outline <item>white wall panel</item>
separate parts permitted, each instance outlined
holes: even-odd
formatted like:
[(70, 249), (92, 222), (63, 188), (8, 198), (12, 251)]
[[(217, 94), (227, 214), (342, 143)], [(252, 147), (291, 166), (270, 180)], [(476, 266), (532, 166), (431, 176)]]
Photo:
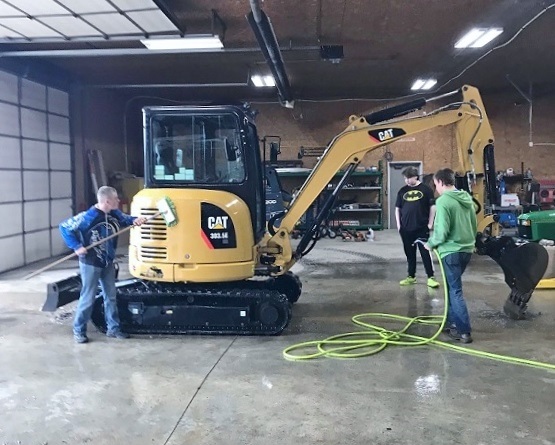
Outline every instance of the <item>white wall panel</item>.
[(25, 216), (24, 227), (25, 231), (32, 231), (42, 229), (46, 229), (50, 228), (49, 213), (49, 203), (48, 199), (43, 201), (36, 201), (28, 202), (24, 203), (24, 208)]
[(50, 176), (51, 180), (51, 188), (50, 193), (52, 198), (63, 198), (67, 197), (72, 196), (72, 183), (71, 172), (59, 172), (53, 171)]
[(50, 230), (41, 231), (29, 234), (25, 234), (25, 258), (28, 263), (36, 261), (47, 258), (51, 257), (50, 250)]
[(0, 168), (21, 168), (20, 139), (13, 137), (8, 137), (0, 136)]
[(18, 102), (18, 78), (11, 74), (1, 71), (0, 72), (0, 100), (2, 100), (14, 103), (14, 104)]
[(72, 199), (54, 199), (50, 201), (51, 209), (51, 219), (50, 224), (52, 227), (56, 227), (63, 221), (67, 219), (73, 215), (72, 204)]
[(52, 229), (51, 228), (52, 251), (52, 255), (54, 256), (62, 254), (67, 254), (69, 251), (62, 238), (58, 228), (57, 227)]
[(18, 136), (20, 136), (19, 123), (19, 114), (18, 107), (10, 104), (0, 103), (0, 134)]
[(47, 142), (24, 139), (23, 138), (22, 143), (23, 169), (39, 169), (48, 170), (49, 166), (48, 153), (48, 146)]
[[(73, 215), (72, 162), (69, 111), (69, 93), (0, 71), (0, 222), (0, 272), (53, 256), (69, 252), (58, 231), (58, 224)], [(37, 5), (37, 0), (24, 0)]]
[(21, 171), (0, 171), (0, 202), (9, 202), (20, 201), (22, 198), (22, 194)]
[(35, 108), (46, 111), (46, 86), (30, 81), (26, 79), (22, 79), (21, 88), (21, 105), (30, 107)]
[(66, 143), (70, 143), (70, 132), (69, 119), (64, 117), (48, 114), (49, 124), (49, 139), (52, 141)]
[(60, 114), (65, 116), (69, 116), (69, 97), (68, 93), (52, 88), (48, 88), (48, 111), (53, 113)]
[[(22, 206), (19, 202), (15, 204), (0, 204), (0, 221), (2, 221), (2, 224), (0, 224), (0, 237), (19, 234), (23, 231), (22, 216)], [(10, 253), (0, 251), (0, 255), (5, 255)]]
[(72, 169), (71, 160), (71, 146), (67, 144), (50, 143), (50, 168), (60, 170), (66, 170), (70, 171)]
[(44, 199), (48, 199), (49, 195), (48, 172), (23, 171), (23, 181), (24, 199), (27, 200)]
[(39, 139), (47, 141), (46, 117), (46, 113), (34, 110), (27, 109), (25, 108), (21, 108), (21, 119), (22, 133), (21, 131), (22, 137)]
[(9, 255), (0, 255), (0, 270), (6, 270), (14, 268), (20, 266), (24, 263), (23, 248), (23, 244), (22, 235), (18, 235), (13, 237), (5, 238), (0, 239), (0, 252), (9, 252)]

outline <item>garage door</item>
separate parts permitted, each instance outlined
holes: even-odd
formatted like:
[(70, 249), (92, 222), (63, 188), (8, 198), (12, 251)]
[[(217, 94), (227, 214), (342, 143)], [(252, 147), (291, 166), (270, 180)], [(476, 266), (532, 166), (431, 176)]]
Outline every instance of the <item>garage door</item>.
[(11, 269), (65, 252), (57, 228), (58, 223), (72, 214), (73, 195), (72, 188), (72, 166), (68, 93), (0, 71), (0, 149), (2, 153), (0, 161), (0, 272)]

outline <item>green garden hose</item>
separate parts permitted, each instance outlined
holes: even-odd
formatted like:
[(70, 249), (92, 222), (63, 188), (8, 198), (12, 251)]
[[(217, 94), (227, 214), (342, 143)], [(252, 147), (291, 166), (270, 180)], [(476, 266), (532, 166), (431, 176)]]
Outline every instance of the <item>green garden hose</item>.
[[(492, 353), (451, 344), (437, 340), (444, 328), (446, 320), (448, 304), (448, 290), (442, 263), (436, 250), (433, 250), (438, 259), (443, 280), (444, 298), (444, 310), (442, 315), (432, 315), (412, 317), (382, 313), (369, 313), (359, 314), (352, 317), (352, 322), (364, 330), (336, 335), (324, 339), (304, 342), (287, 347), (283, 352), (283, 356), (288, 360), (297, 361), (326, 357), (347, 359), (364, 357), (378, 353), (390, 345), (403, 346), (421, 346), (429, 344), (436, 346), (479, 357), (483, 357), (499, 361), (546, 369), (555, 370), (555, 364), (547, 363)], [(433, 336), (428, 338), (408, 333), (409, 329), (416, 325), (436, 325), (438, 329)], [(396, 331), (380, 327), (368, 321), (378, 319), (394, 321), (405, 323), (404, 327)]]

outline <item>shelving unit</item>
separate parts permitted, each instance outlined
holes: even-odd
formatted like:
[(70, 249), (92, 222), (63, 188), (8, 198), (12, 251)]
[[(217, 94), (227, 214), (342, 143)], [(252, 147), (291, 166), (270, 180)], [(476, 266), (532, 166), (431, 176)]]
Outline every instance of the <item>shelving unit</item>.
[[(349, 178), (347, 186), (342, 189), (329, 222), (329, 227), (361, 230), (370, 228), (377, 230), (383, 230), (383, 172), (378, 170), (359, 172), (353, 172)], [(283, 187), (286, 191), (292, 193), (303, 184), (310, 173), (310, 169), (299, 171), (288, 171), (288, 169), (278, 169), (278, 174)], [(336, 183), (333, 179), (329, 185), (330, 190), (335, 187)], [(339, 172), (333, 177), (338, 179), (342, 176), (343, 172)], [(319, 197), (324, 198), (328, 191), (324, 190)]]

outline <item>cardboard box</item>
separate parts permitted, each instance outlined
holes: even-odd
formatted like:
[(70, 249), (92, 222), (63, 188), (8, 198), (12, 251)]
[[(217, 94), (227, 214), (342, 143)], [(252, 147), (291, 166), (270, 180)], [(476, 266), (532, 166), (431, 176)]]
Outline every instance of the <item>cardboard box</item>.
[(517, 206), (520, 205), (519, 199), (517, 194), (502, 194), (501, 197), (501, 207)]

